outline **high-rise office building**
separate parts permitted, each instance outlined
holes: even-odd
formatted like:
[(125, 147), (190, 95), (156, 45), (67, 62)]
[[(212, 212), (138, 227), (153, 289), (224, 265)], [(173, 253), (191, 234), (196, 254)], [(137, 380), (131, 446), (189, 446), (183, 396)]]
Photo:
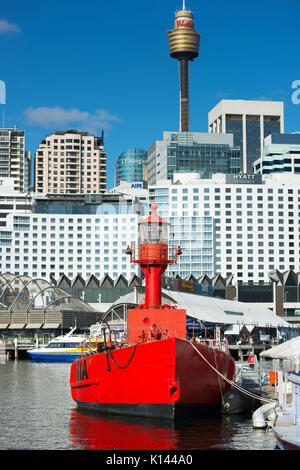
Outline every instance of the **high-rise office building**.
[(221, 100), (208, 114), (208, 124), (210, 133), (232, 133), (234, 136), (234, 145), (240, 147), (241, 151), (243, 165), (241, 170), (245, 173), (253, 173), (253, 163), (261, 156), (264, 143), (264, 138), (273, 133), (284, 133), (284, 109), (283, 102), (263, 101), (235, 100)]
[(125, 151), (119, 156), (116, 164), (115, 173), (115, 186), (119, 185), (121, 181), (124, 181), (130, 183), (138, 182), (143, 183), (145, 175), (144, 167), (147, 163), (147, 151), (137, 148), (133, 148)]
[(276, 173), (289, 173), (300, 174), (300, 133), (295, 133), (293, 134), (272, 134), (265, 138), (264, 142), (264, 146), (261, 158), (257, 159), (254, 163), (254, 169), (255, 173), (265, 174)]
[(31, 152), (25, 150), (25, 130), (19, 130), (15, 127), (13, 128), (0, 128), (0, 177), (14, 178), (14, 190), (22, 192), (28, 192), (30, 185), (30, 172)]
[(43, 140), (36, 151), (34, 164), (35, 168), (35, 192), (47, 194), (56, 193), (72, 194), (81, 193), (101, 193), (105, 191), (106, 187), (106, 154), (104, 150), (104, 136), (98, 137), (91, 135), (87, 132), (81, 132), (74, 130), (54, 132)]
[(155, 141), (149, 149), (148, 154), (147, 166), (148, 172), (148, 185), (155, 185), (159, 180), (172, 179), (174, 173), (183, 172), (200, 173), (202, 178), (209, 178), (216, 173), (239, 173), (241, 170), (241, 157), (239, 148), (233, 147), (233, 134), (222, 135), (205, 133), (195, 133), (187, 132), (181, 133), (163, 132), (163, 141)]

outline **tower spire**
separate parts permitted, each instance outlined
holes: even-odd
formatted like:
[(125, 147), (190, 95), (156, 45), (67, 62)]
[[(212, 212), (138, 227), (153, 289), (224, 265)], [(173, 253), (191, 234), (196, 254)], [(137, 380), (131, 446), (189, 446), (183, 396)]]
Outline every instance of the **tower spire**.
[(183, 0), (182, 10), (175, 13), (175, 20), (174, 29), (168, 31), (169, 49), (171, 57), (177, 59), (180, 63), (180, 132), (190, 132), (189, 109), (189, 87), (188, 64), (189, 61), (193, 61), (199, 54), (200, 35), (194, 28), (193, 15), (191, 11), (186, 11), (186, 5), (185, 0)]

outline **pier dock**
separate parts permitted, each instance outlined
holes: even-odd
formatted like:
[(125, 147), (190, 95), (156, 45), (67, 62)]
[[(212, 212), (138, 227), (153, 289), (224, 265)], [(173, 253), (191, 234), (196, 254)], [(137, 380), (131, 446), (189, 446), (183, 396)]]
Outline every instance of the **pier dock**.
[(7, 359), (16, 359), (14, 360), (30, 358), (27, 354), (28, 349), (35, 347), (35, 342), (25, 342), (25, 343), (17, 341), (18, 342), (14, 341), (15, 342), (1, 342), (0, 345), (0, 354), (1, 356), (6, 358)]
[(239, 360), (246, 357), (247, 356), (251, 355), (255, 355), (259, 357), (259, 354), (263, 351), (270, 348), (272, 346), (268, 344), (252, 344), (234, 345), (230, 345), (229, 343), (228, 348), (231, 355), (235, 360)]

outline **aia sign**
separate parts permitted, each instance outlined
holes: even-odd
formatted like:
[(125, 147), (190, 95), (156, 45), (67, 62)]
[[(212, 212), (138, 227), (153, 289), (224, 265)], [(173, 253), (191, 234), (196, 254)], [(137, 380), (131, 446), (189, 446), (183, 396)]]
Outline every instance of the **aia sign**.
[(75, 379), (77, 381), (81, 381), (87, 379), (88, 379), (87, 367), (86, 360), (81, 360), (76, 362)]

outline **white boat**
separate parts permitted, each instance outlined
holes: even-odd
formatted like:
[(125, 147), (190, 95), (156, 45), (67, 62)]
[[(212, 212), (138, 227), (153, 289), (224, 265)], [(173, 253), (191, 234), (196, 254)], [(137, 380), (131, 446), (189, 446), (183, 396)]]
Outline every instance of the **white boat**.
[(114, 343), (121, 344), (124, 339), (126, 339), (126, 332), (124, 326), (119, 324), (115, 325), (111, 323), (103, 322), (98, 322), (90, 327), (90, 338), (94, 338), (99, 337), (104, 338), (104, 334), (108, 342), (110, 338)]
[(277, 405), (276, 401), (272, 402), (266, 403), (254, 411), (252, 418), (253, 427), (255, 428), (259, 428), (263, 429), (268, 427), (269, 422), (274, 420), (275, 416), (275, 409)]
[(293, 392), (292, 393), (292, 403), (282, 408), (275, 408), (275, 418), (272, 424), (272, 428), (276, 437), (277, 443), (279, 448), (285, 450), (300, 450), (300, 373), (292, 372), (286, 377), (288, 381), (292, 383)]
[(79, 335), (73, 334), (76, 329), (75, 325), (67, 334), (59, 336), (50, 341), (46, 346), (30, 349), (27, 352), (31, 359), (36, 360), (67, 362), (72, 362), (76, 359), (81, 356), (83, 349), (95, 351), (99, 342), (104, 341), (96, 337), (90, 338), (84, 335)]

